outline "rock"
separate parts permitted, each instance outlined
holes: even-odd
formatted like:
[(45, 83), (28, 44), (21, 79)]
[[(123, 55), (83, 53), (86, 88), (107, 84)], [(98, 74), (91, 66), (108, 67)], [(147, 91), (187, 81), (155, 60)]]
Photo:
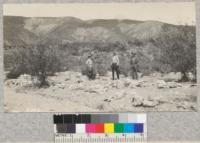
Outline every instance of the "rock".
[(56, 86), (56, 83), (53, 81), (51, 81), (50, 84), (52, 86)]
[(15, 85), (13, 81), (12, 80), (8, 80), (4, 83), (8, 86), (10, 86)]
[(97, 72), (96, 77), (96, 79), (100, 79), (100, 76)]
[(191, 72), (189, 72), (188, 75), (189, 80), (191, 81), (195, 80), (195, 75)]
[(163, 80), (167, 82), (178, 81), (181, 79), (182, 75), (179, 71), (178, 73), (172, 72), (168, 73), (170, 74), (165, 74), (162, 78)]
[(103, 92), (106, 92), (110, 89), (108, 88), (110, 87), (106, 86), (104, 87), (103, 88)]
[(140, 100), (133, 98), (132, 100), (133, 104), (132, 105), (136, 107), (144, 105), (142, 104), (144, 103)]
[(190, 109), (194, 109), (195, 107), (195, 106), (188, 102), (182, 102), (184, 103), (179, 103), (177, 106), (177, 108)]
[(135, 86), (138, 87), (146, 87), (145, 83), (148, 81), (145, 80), (139, 80), (135, 81)]
[(94, 93), (99, 93), (99, 91), (95, 89), (89, 88), (90, 89), (86, 89), (85, 92)]
[(136, 107), (140, 107), (138, 106), (145, 107), (154, 107), (160, 103), (156, 100), (148, 99), (143, 98), (139, 96), (136, 96), (132, 98), (132, 102), (133, 104), (132, 105)]
[(65, 77), (65, 81), (69, 81), (71, 79), (67, 77), (66, 79)]
[(124, 81), (125, 80), (117, 80), (115, 84), (116, 84), (116, 88), (121, 89), (125, 88)]
[(158, 72), (155, 72), (150, 75), (153, 77), (161, 77), (162, 75), (162, 74)]
[(77, 83), (87, 82), (88, 80), (89, 79), (85, 76), (81, 76), (81, 77), (73, 80)]
[(139, 82), (134, 85), (137, 87), (143, 87), (141, 82)]
[(138, 71), (137, 75), (138, 73), (138, 78), (142, 78), (144, 76), (143, 73), (139, 73)]
[(77, 83), (82, 83), (84, 81), (80, 79), (79, 80), (78, 78)]
[(61, 89), (64, 89), (66, 85), (63, 83), (59, 83), (61, 84), (58, 84), (55, 86)]
[(159, 104), (159, 102), (154, 100), (144, 100), (143, 103), (143, 107), (154, 107)]
[(109, 99), (104, 99), (104, 102), (111, 102), (111, 100)]
[(124, 87), (129, 87), (131, 84), (131, 82), (127, 81), (124, 82)]
[(135, 82), (134, 80), (127, 78), (123, 80), (122, 79), (123, 85), (124, 87), (128, 87), (132, 86)]
[(69, 89), (74, 90), (85, 90), (87, 89), (83, 86), (85, 85), (79, 84), (73, 83), (75, 84), (70, 85), (69, 88)]
[(21, 76), (17, 79), (26, 80), (31, 80), (31, 76), (27, 74), (22, 74), (24, 75), (19, 75)]
[(123, 81), (114, 80), (113, 82), (108, 85), (113, 88), (119, 88), (117, 89), (124, 88)]
[(20, 87), (29, 86), (33, 84), (33, 82), (31, 76), (26, 74), (24, 74), (19, 77), (20, 78), (14, 79), (10, 79), (5, 81), (5, 84), (9, 86), (22, 86)]
[(125, 91), (123, 92), (119, 92), (115, 95), (111, 97), (113, 100), (118, 100), (123, 98), (126, 97), (127, 93)]
[(167, 84), (169, 88), (173, 88), (182, 87), (182, 85), (178, 83), (174, 82), (168, 82)]
[(142, 106), (143, 105), (143, 101), (144, 99), (142, 97), (134, 95), (134, 97), (132, 99), (133, 106), (138, 107), (138, 106)]
[(99, 105), (95, 108), (101, 111), (103, 111), (105, 109), (105, 105), (103, 104), (101, 104)]
[(168, 87), (166, 82), (163, 80), (158, 80), (157, 82), (157, 86), (159, 89), (166, 88)]
[(191, 84), (190, 87), (194, 87), (198, 85), (196, 84)]
[(55, 76), (57, 76), (61, 73), (55, 72), (57, 73), (54, 73)]

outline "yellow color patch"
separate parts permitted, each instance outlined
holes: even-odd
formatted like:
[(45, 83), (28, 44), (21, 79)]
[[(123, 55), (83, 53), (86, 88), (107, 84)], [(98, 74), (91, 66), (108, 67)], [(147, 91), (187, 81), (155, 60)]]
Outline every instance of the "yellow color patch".
[(114, 133), (114, 124), (112, 123), (105, 123), (104, 125), (104, 129), (105, 133)]

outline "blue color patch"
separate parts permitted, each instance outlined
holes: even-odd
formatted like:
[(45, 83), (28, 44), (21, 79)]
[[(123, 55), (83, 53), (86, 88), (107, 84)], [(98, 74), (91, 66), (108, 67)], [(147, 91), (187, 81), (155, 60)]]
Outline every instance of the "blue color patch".
[(144, 132), (144, 128), (143, 123), (135, 123), (134, 126), (134, 133), (143, 133)]
[(124, 124), (124, 133), (134, 133), (134, 124), (129, 123), (125, 123), (127, 124)]

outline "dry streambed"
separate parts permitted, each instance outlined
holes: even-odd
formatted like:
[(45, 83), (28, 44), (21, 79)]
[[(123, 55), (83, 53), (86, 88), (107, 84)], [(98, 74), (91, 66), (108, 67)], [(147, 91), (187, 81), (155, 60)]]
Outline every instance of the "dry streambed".
[(6, 80), (4, 88), (5, 97), (4, 98), (5, 102), (4, 106), (6, 111), (17, 111), (43, 112), (41, 111), (50, 112), (59, 112), (63, 111), (72, 112), (95, 112), (99, 111), (101, 112), (108, 111), (106, 112), (125, 111), (195, 111), (197, 102), (196, 84), (192, 83), (180, 83), (176, 82), (178, 76), (174, 75), (162, 77), (158, 74), (153, 74), (150, 76), (146, 76), (142, 77), (138, 80), (133, 80), (124, 76), (119, 80), (111, 81), (111, 73), (104, 77), (97, 77), (97, 80), (90, 81), (79, 73), (67, 71), (68, 72), (57, 73), (55, 76), (49, 77), (50, 87), (48, 88), (43, 88), (39, 89), (33, 86), (33, 81), (29, 75), (21, 75), (18, 79)]

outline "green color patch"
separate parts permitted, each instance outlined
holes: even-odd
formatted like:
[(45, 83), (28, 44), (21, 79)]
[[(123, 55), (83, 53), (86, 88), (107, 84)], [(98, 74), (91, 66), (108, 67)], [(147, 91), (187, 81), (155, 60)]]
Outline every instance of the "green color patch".
[(115, 133), (123, 133), (124, 131), (124, 125), (121, 123), (118, 123), (114, 124), (114, 129)]

